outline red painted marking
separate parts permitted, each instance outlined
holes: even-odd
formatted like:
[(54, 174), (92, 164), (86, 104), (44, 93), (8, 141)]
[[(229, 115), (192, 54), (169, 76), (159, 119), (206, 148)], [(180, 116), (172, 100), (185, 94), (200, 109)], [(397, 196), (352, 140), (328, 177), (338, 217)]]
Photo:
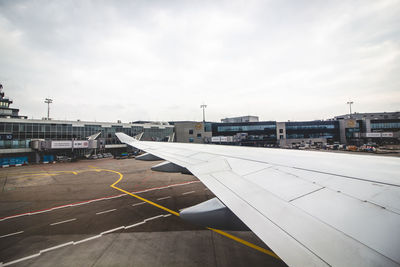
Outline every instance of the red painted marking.
[[(40, 213), (47, 212), (53, 210), (67, 207), (71, 207), (90, 203), (114, 198), (121, 197), (128, 194), (119, 194), (117, 195), (109, 196), (83, 201), (67, 204), (39, 210), (8, 216), (0, 218), (0, 222), (1, 221), (9, 219), (28, 215), (34, 215)], [(141, 190), (132, 192), (131, 193), (135, 194), (142, 193), (155, 190), (168, 188), (170, 187), (188, 184), (197, 183), (201, 181), (189, 181), (187, 182), (173, 184), (165, 186), (155, 187)]]

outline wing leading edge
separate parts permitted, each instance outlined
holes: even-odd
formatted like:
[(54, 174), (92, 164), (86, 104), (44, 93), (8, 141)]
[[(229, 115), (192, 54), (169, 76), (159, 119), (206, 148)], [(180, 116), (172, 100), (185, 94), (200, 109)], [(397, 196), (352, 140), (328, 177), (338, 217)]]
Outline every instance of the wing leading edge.
[(118, 138), (123, 142), (187, 169), (204, 183), (212, 192), (276, 253), (290, 266), (400, 266), (400, 182), (398, 178), (400, 171), (400, 160), (396, 158), (352, 155), (344, 154), (242, 147), (169, 143), (138, 141), (122, 133), (117, 133)]

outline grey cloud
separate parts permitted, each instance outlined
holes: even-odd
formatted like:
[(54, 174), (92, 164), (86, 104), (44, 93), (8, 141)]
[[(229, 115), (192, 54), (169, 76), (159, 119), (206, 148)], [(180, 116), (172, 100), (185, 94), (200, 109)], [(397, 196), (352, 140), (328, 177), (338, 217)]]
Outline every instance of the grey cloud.
[[(347, 98), (353, 98), (360, 111), (399, 109), (398, 85), (400, 54), (398, 13), (400, 8), (398, 1), (221, 1), (1, 1), (0, 9), (0, 79), (8, 93), (14, 95), (16, 104), (38, 118), (44, 113), (41, 98), (49, 96), (55, 98), (54, 116), (88, 119), (98, 118), (132, 120), (156, 118), (160, 120), (197, 118), (201, 120), (201, 112), (197, 107), (203, 100), (209, 104), (210, 119), (218, 120), (223, 116), (254, 113), (265, 119), (300, 119), (327, 118), (343, 112)], [(91, 109), (84, 109), (86, 101), (90, 101)], [(117, 103), (122, 107), (111, 110)], [(180, 106), (174, 111), (170, 106)], [(378, 98), (379, 94), (390, 97)]]

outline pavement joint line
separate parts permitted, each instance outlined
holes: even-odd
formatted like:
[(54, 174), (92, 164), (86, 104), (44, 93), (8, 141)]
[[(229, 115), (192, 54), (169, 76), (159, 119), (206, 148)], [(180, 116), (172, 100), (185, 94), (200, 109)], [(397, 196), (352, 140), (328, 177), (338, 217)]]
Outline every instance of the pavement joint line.
[(0, 236), (0, 238), (2, 238), (11, 236), (19, 234), (24, 232), (25, 231), (20, 231), (18, 232), (12, 233)]
[(66, 220), (50, 224), (50, 226), (52, 226), (65, 223), (77, 220), (78, 219), (74, 218), (72, 219)]
[(112, 210), (108, 210), (96, 213), (96, 215), (104, 214), (107, 213), (112, 212), (118, 210), (116, 209), (110, 209)]
[[(206, 229), (210, 230), (224, 236), (244, 245), (254, 249), (271, 256), (279, 260), (281, 260), (278, 255), (271, 251), (244, 240), (221, 230), (207, 227)], [(136, 195), (116, 186), (123, 178), (123, 174), (120, 172), (114, 170), (102, 169), (102, 170), (118, 174), (119, 175), (119, 179), (109, 186), (111, 187), (132, 196), (136, 198), (146, 202), (154, 206), (164, 210), (170, 213), (179, 217), (180, 215), (179, 213), (153, 202), (142, 197)], [(190, 193), (195, 192), (194, 190)]]
[(163, 200), (171, 198), (171, 196), (167, 196), (167, 197), (158, 198), (157, 201)]
[(184, 195), (190, 194), (196, 192), (194, 191), (188, 191), (190, 192), (185, 192), (181, 194)]
[(39, 253), (38, 253), (9, 262), (5, 263), (0, 262), (0, 267), (4, 266), (8, 266), (17, 263), (42, 255), (44, 253), (58, 249), (67, 246), (72, 245), (76, 245), (89, 241), (99, 238), (107, 234), (120, 230), (124, 230), (128, 229), (144, 224), (148, 221), (153, 220), (159, 218), (169, 217), (171, 214), (166, 214), (164, 215), (160, 215), (149, 218), (146, 219), (141, 222), (133, 224), (134, 225), (124, 226), (119, 227), (109, 230), (105, 231), (97, 235), (77, 241), (71, 241), (45, 249), (39, 251)]

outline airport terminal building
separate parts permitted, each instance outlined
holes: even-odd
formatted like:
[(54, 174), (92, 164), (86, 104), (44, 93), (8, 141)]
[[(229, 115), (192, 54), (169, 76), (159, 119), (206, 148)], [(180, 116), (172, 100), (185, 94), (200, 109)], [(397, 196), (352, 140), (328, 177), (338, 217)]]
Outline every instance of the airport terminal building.
[(58, 155), (87, 156), (94, 153), (119, 151), (127, 149), (126, 145), (120, 143), (115, 134), (121, 132), (145, 141), (154, 141), (196, 143), (204, 143), (267, 147), (295, 147), (307, 145), (323, 146), (329, 144), (361, 145), (363, 144), (400, 145), (400, 112), (366, 113), (357, 113), (338, 116), (328, 120), (278, 122), (274, 121), (259, 121), (258, 116), (249, 116), (226, 118), (218, 122), (177, 121), (168, 123), (141, 121), (128, 123), (116, 122), (103, 122), (75, 121), (44, 119), (29, 119), (25, 116), (19, 115), (19, 110), (10, 107), (13, 101), (4, 96), (1, 86), (0, 91), (0, 158), (9, 157), (16, 155), (28, 155), (38, 163), (38, 158), (47, 154)]
[[(338, 116), (328, 120), (300, 121), (277, 122), (273, 121), (212, 123), (211, 143), (222, 144), (228, 144), (252, 146), (265, 146), (288, 147), (307, 145), (318, 145), (323, 146), (329, 144), (359, 145), (366, 144), (389, 145), (400, 145), (400, 112), (384, 112), (382, 113), (357, 113), (349, 115)], [(234, 121), (240, 121), (240, 117), (234, 117)], [(230, 121), (228, 117), (223, 121)], [(209, 141), (205, 139), (205, 144)]]
[(46, 154), (59, 155), (75, 155), (80, 156), (85, 155), (99, 151), (109, 151), (115, 149), (127, 148), (126, 146), (120, 143), (115, 134), (117, 132), (122, 132), (132, 136), (138, 136), (139, 140), (152, 141), (172, 141), (174, 134), (174, 126), (164, 123), (143, 123), (101, 122), (75, 121), (44, 119), (27, 119), (27, 116), (22, 116), (18, 114), (19, 110), (9, 106), (13, 102), (4, 96), (4, 93), (0, 89), (0, 157), (7, 157), (15, 155), (28, 155), (30, 161), (34, 158), (40, 157)]

